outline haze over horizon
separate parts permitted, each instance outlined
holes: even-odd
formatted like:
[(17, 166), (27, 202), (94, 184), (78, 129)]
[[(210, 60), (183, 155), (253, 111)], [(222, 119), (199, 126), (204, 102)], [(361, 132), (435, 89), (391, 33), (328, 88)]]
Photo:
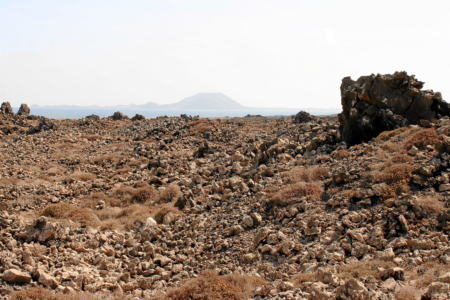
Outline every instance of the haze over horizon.
[(450, 4), (445, 1), (380, 1), (369, 3), (358, 1), (335, 2), (331, 1), (188, 1), (91, 1), (63, 2), (52, 0), (27, 1), (17, 0), (0, 1), (0, 66), (0, 102), (9, 101), (17, 108), (20, 104), (102, 106), (154, 103), (163, 104), (174, 103), (193, 95), (205, 92), (220, 92), (243, 105), (252, 107), (325, 108), (340, 108), (340, 85), (343, 77), (350, 76), (354, 79), (373, 73), (391, 73), (404, 70), (426, 83), (424, 88), (442, 92), (443, 98), (450, 101), (450, 89), (443, 71), (450, 67), (447, 51), (450, 47), (450, 19), (445, 16)]

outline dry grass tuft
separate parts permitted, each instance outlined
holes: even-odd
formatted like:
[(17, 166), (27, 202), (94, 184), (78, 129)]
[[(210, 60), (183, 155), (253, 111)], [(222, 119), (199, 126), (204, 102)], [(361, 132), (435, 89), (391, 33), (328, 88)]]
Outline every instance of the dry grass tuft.
[(169, 290), (164, 300), (235, 300), (246, 299), (252, 296), (253, 290), (257, 287), (266, 284), (266, 282), (258, 278), (252, 277), (245, 275), (238, 275), (234, 274), (222, 276), (217, 275), (214, 271), (207, 270), (197, 278), (188, 281), (180, 287)]
[(421, 290), (413, 286), (409, 285), (402, 285), (400, 289), (396, 290), (394, 295), (397, 300), (418, 300), (421, 298), (422, 292)]
[(105, 209), (97, 211), (96, 213), (101, 222), (100, 226), (100, 230), (124, 230), (122, 229), (130, 230), (135, 229), (135, 224), (137, 221), (141, 222), (145, 222), (146, 219), (151, 216), (152, 212), (149, 206), (138, 204), (134, 204), (124, 208), (114, 207), (109, 207)]
[(397, 266), (392, 262), (376, 260), (371, 261), (360, 261), (353, 263), (342, 265), (336, 266), (337, 274), (341, 279), (348, 279), (352, 278), (361, 279), (368, 276), (373, 276), (379, 279), (379, 273), (378, 268), (384, 268), (386, 269)]
[(423, 129), (419, 131), (414, 134), (409, 138), (407, 140), (404, 145), (406, 149), (410, 149), (412, 145), (420, 149), (425, 149), (426, 146), (429, 145), (435, 146), (441, 139), (434, 128), (430, 128), (428, 129)]
[(80, 299), (87, 300), (99, 300), (103, 299), (116, 300), (132, 299), (129, 296), (116, 294), (110, 294), (94, 295), (88, 292), (78, 292), (67, 294), (55, 294), (55, 292), (51, 290), (46, 289), (41, 286), (37, 286), (39, 287), (30, 288), (19, 291), (16, 291), (11, 294), (9, 299), (12, 300), (76, 300)]
[(166, 203), (171, 202), (178, 199), (179, 198), (181, 194), (181, 190), (179, 186), (175, 184), (169, 184), (166, 188), (161, 191), (159, 195), (160, 201)]
[(313, 183), (302, 183), (298, 184), (289, 185), (277, 192), (271, 195), (271, 201), (280, 206), (284, 206), (288, 205), (293, 202), (295, 198), (304, 197), (311, 201), (319, 201), (321, 198), (323, 192), (321, 188), (317, 185)]
[(50, 217), (56, 219), (69, 219), (80, 224), (92, 227), (96, 227), (100, 225), (100, 222), (98, 218), (95, 213), (86, 208), (82, 208), (77, 206), (62, 202), (57, 204), (52, 204), (45, 208), (40, 215), (43, 216)]
[(429, 213), (440, 213), (445, 208), (444, 203), (440, 202), (441, 198), (442, 198), (440, 195), (436, 194), (432, 196), (428, 196), (417, 198), (414, 202), (414, 204)]
[(315, 166), (313, 167), (296, 167), (291, 170), (287, 173), (287, 176), (290, 181), (294, 183), (301, 182), (308, 182), (316, 180), (323, 180), (328, 178), (329, 177), (329, 173), (327, 169), (323, 167), (319, 166)]
[(334, 152), (334, 157), (336, 160), (340, 160), (348, 157), (349, 155), (349, 151), (344, 149), (339, 150)]
[(167, 214), (171, 213), (172, 214), (174, 218), (178, 218), (182, 213), (181, 211), (174, 207), (163, 207), (156, 213), (154, 217), (155, 221), (159, 224), (161, 224), (164, 222), (164, 218)]
[(384, 151), (391, 152), (395, 152), (399, 150), (400, 146), (398, 143), (395, 143), (388, 141), (381, 145), (381, 147)]
[(74, 172), (71, 176), (76, 178), (78, 180), (84, 181), (88, 181), (97, 179), (97, 176), (95, 174), (82, 172)]
[(388, 167), (382, 171), (378, 174), (376, 180), (379, 182), (385, 182), (389, 184), (395, 184), (403, 182), (407, 182), (411, 179), (414, 168), (409, 164), (402, 163), (400, 164), (395, 164)]

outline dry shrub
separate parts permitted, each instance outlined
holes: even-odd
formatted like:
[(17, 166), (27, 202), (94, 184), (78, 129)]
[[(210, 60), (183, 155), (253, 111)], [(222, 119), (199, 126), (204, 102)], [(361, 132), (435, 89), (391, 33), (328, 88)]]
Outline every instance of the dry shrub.
[(395, 164), (388, 167), (379, 173), (377, 177), (377, 181), (381, 182), (385, 182), (389, 184), (394, 184), (404, 182), (409, 182), (412, 176), (414, 169), (411, 165), (402, 163), (403, 164)]
[(319, 166), (315, 166), (313, 167), (296, 167), (291, 170), (287, 173), (287, 176), (291, 182), (298, 182), (302, 181), (307, 182), (317, 180), (323, 180), (328, 178), (329, 177), (329, 173), (327, 169), (323, 167)]
[(293, 276), (291, 281), (292, 281), (293, 284), (297, 286), (305, 282), (315, 282), (316, 280), (317, 271), (312, 273), (300, 273)]
[(340, 149), (342, 150), (338, 150), (334, 152), (334, 157), (336, 160), (340, 160), (348, 157), (349, 155), (349, 151), (344, 149)]
[(152, 204), (158, 202), (159, 198), (158, 193), (154, 187), (149, 185), (145, 182), (138, 182), (132, 187), (123, 187), (115, 189), (112, 194), (120, 201), (118, 206), (128, 206), (134, 203), (146, 204), (147, 203)]
[(83, 208), (73, 205), (66, 203), (62, 202), (57, 204), (52, 204), (45, 208), (40, 215), (43, 216), (50, 217), (56, 219), (69, 219), (75, 222), (79, 222), (80, 224), (92, 227), (96, 227), (99, 226), (99, 220), (97, 216), (87, 208)]
[(107, 294), (95, 295), (88, 292), (76, 292), (68, 294), (55, 294), (55, 292), (51, 290), (43, 288), (41, 285), (37, 287), (29, 288), (24, 290), (12, 292), (10, 296), (9, 300), (77, 300), (81, 299), (86, 300), (98, 300), (105, 299), (116, 300), (120, 300), (131, 299), (129, 296), (117, 294)]
[(381, 147), (384, 151), (391, 152), (397, 152), (401, 145), (388, 141), (381, 145)]
[(289, 185), (282, 189), (271, 196), (271, 201), (278, 205), (283, 206), (288, 204), (292, 202), (294, 198), (303, 197), (307, 197), (308, 200), (313, 201), (320, 201), (322, 194), (322, 189), (318, 185), (311, 183), (303, 183), (299, 184)]
[(176, 208), (174, 207), (164, 207), (158, 211), (155, 215), (154, 217), (155, 221), (159, 224), (162, 224), (166, 215), (170, 213), (174, 214), (177, 219), (178, 217), (178, 216), (182, 215), (182, 212)]
[(438, 277), (448, 272), (448, 266), (439, 263), (435, 261), (436, 262), (427, 262), (419, 266), (414, 269), (405, 272), (405, 276), (410, 280), (415, 280), (417, 288), (426, 288), (430, 283), (438, 281)]
[(172, 300), (235, 300), (246, 299), (252, 296), (253, 290), (257, 287), (266, 284), (266, 282), (258, 278), (252, 277), (245, 275), (238, 275), (234, 274), (222, 276), (217, 275), (214, 271), (207, 270), (198, 277), (188, 281), (180, 287), (168, 290), (165, 300)]
[(420, 149), (426, 149), (424, 148), (428, 145), (432, 145), (433, 146), (437, 144), (441, 139), (434, 128), (431, 128), (427, 129), (423, 129), (419, 131), (414, 134), (406, 141), (404, 145), (406, 149), (410, 149), (413, 145), (414, 146)]
[(175, 200), (177, 200), (180, 195), (181, 190), (179, 186), (175, 184), (169, 184), (166, 188), (161, 191), (159, 195), (160, 201), (166, 203), (171, 202)]
[(379, 277), (380, 271), (379, 273), (378, 268), (384, 268), (386, 269), (397, 266), (392, 262), (376, 260), (369, 261), (365, 260), (364, 261), (360, 261), (353, 263), (342, 265), (336, 266), (336, 268), (338, 275), (341, 279), (348, 279), (353, 278), (360, 279), (364, 277), (370, 276), (374, 276), (376, 278), (380, 279)]
[(134, 204), (124, 208), (112, 207), (108, 207), (104, 209), (96, 211), (96, 215), (97, 215), (101, 222), (100, 226), (100, 230), (124, 230), (122, 229), (130, 230), (135, 229), (135, 224), (137, 221), (144, 222), (147, 218), (151, 216), (152, 210), (148, 206), (139, 204)]
[(398, 290), (396, 290), (394, 294), (396, 299), (399, 300), (418, 300), (421, 298), (422, 292), (421, 290), (411, 285), (406, 284), (401, 286)]
[(422, 209), (429, 213), (437, 213), (441, 212), (444, 208), (444, 203), (440, 202), (441, 198), (441, 196), (437, 194), (436, 194), (432, 196), (418, 197), (413, 203)]
[(411, 129), (407, 127), (400, 127), (400, 128), (393, 130), (389, 131), (385, 131), (379, 134), (378, 137), (375, 138), (376, 141), (386, 141), (396, 136), (407, 135), (411, 132)]
[(84, 181), (88, 181), (97, 179), (97, 176), (95, 174), (82, 172), (74, 172), (71, 176), (76, 178), (78, 180)]
[(126, 173), (134, 171), (130, 168), (131, 167), (126, 166), (125, 167), (118, 169), (112, 173), (108, 175), (109, 178), (113, 178), (118, 175), (126, 174)]
[(406, 163), (412, 163), (414, 160), (411, 156), (403, 154), (399, 154), (390, 159), (390, 163), (389, 165), (393, 164)]
[(105, 165), (106, 163), (110, 163), (114, 161), (116, 157), (112, 154), (108, 155), (107, 155), (99, 157), (93, 159), (93, 163), (96, 164), (101, 165)]

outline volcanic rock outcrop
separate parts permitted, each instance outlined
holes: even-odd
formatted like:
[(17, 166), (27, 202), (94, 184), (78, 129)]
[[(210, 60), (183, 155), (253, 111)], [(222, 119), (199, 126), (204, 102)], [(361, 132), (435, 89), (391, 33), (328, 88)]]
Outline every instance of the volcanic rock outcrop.
[(341, 88), (341, 103), (344, 111), (339, 115), (340, 129), (342, 140), (350, 144), (354, 144), (367, 141), (384, 131), (412, 124), (420, 124), (421, 120), (431, 121), (440, 118), (445, 115), (450, 115), (450, 105), (442, 99), (441, 93), (430, 90), (422, 90), (424, 83), (415, 79), (414, 75), (410, 76), (404, 71), (385, 75), (380, 74), (360, 77), (356, 82), (349, 77), (345, 77), (342, 81)]
[(3, 102), (1, 106), (0, 111), (5, 114), (12, 115), (14, 114), (13, 110), (9, 102)]
[(19, 109), (17, 114), (23, 116), (28, 116), (30, 113), (30, 109), (27, 104), (21, 104), (20, 108)]
[(314, 119), (309, 113), (304, 111), (299, 111), (301, 112), (297, 113), (293, 121), (294, 124), (299, 124), (309, 122), (313, 120)]

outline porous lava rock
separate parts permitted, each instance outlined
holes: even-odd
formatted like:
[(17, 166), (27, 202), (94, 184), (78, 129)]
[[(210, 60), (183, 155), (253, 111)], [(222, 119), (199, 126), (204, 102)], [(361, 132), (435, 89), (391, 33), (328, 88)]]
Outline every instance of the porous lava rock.
[(144, 116), (140, 114), (136, 114), (135, 116), (131, 118), (132, 121), (136, 121), (145, 120), (145, 117)]
[(422, 90), (424, 83), (415, 79), (414, 75), (409, 75), (404, 71), (392, 74), (363, 76), (355, 81), (348, 77), (343, 78), (341, 86), (341, 102), (343, 111), (339, 116), (341, 139), (351, 145), (368, 141), (382, 132), (411, 124), (420, 124), (422, 120), (432, 121), (434, 119), (439, 119), (445, 115), (450, 115), (450, 108), (448, 103), (442, 99), (441, 93), (430, 90)]
[(17, 115), (24, 116), (28, 116), (30, 113), (30, 109), (27, 104), (22, 103), (17, 113)]
[(87, 116), (84, 118), (92, 121), (100, 121), (100, 117), (98, 115), (92, 114)]
[(297, 113), (293, 121), (294, 124), (299, 124), (309, 122), (313, 120), (313, 118), (309, 113), (304, 111), (299, 111), (301, 112)]
[(9, 102), (3, 102), (1, 106), (0, 111), (5, 114), (12, 115), (14, 114), (13, 110)]
[(112, 117), (111, 115), (112, 120), (114, 120), (115, 121), (128, 119), (128, 116), (125, 115), (118, 111), (119, 112), (115, 112), (113, 115)]

